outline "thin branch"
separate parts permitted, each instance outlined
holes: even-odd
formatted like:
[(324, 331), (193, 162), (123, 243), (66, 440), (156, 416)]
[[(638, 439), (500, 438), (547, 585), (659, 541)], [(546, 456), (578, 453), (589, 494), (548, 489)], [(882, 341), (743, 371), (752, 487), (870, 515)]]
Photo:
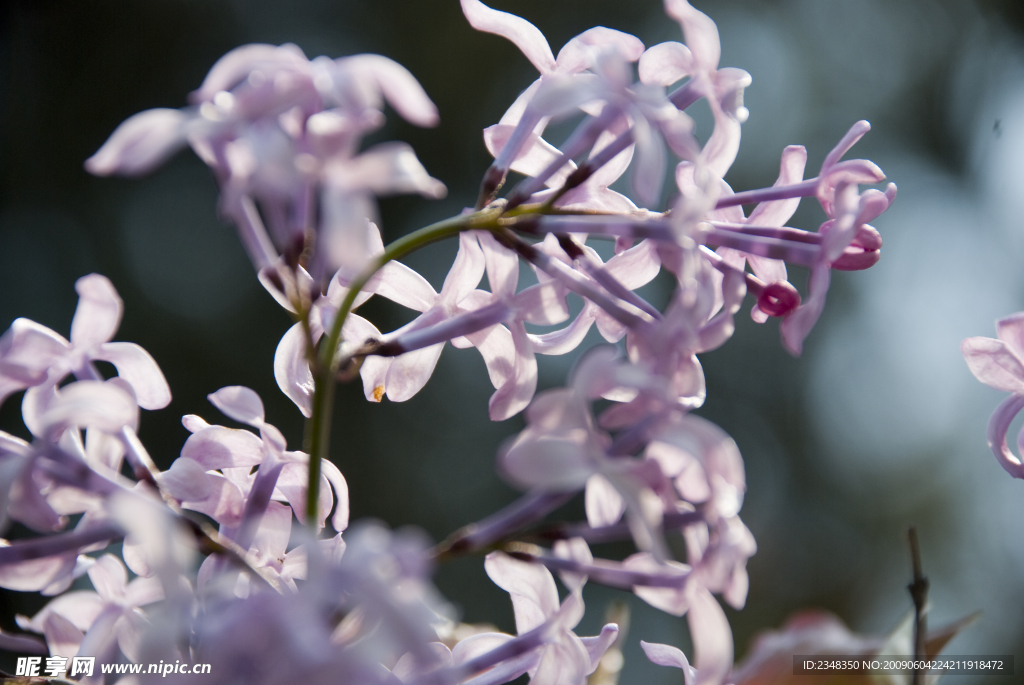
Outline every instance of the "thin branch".
[(908, 532), (909, 544), (911, 552), (913, 569), (913, 582), (907, 586), (915, 606), (914, 637), (914, 655), (915, 667), (913, 673), (913, 685), (924, 685), (924, 670), (918, 667), (919, 663), (927, 659), (926, 646), (926, 617), (929, 582), (927, 577), (923, 575), (920, 551), (916, 528), (911, 526)]

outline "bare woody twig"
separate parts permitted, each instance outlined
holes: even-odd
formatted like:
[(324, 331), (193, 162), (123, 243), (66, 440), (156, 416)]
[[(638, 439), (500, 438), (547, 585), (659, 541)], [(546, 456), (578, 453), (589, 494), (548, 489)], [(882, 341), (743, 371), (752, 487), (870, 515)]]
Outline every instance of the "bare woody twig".
[(914, 655), (915, 667), (913, 673), (913, 685), (924, 685), (924, 670), (918, 667), (919, 663), (927, 659), (926, 646), (926, 622), (927, 600), (929, 585), (927, 577), (923, 575), (919, 544), (915, 527), (911, 526), (908, 533), (913, 569), (913, 582), (907, 586), (915, 606), (914, 637)]

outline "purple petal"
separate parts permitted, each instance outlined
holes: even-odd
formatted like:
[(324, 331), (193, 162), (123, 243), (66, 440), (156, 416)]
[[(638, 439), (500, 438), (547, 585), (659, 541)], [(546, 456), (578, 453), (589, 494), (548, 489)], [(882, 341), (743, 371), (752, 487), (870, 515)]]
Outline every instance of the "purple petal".
[(264, 424), (264, 410), (262, 402), (259, 396), (255, 391), (243, 386), (227, 386), (207, 396), (208, 400), (223, 413), (234, 420), (259, 428)]
[(587, 479), (585, 493), (585, 508), (588, 524), (593, 527), (607, 526), (617, 523), (621, 518), (626, 508), (626, 503), (615, 487), (602, 475), (596, 474)]
[(302, 51), (294, 45), (276, 46), (265, 44), (249, 44), (232, 50), (220, 58), (211, 68), (199, 89), (190, 94), (190, 99), (193, 103), (212, 99), (218, 92), (232, 89), (256, 70), (264, 70), (275, 71), (281, 68), (302, 69), (307, 67), (309, 63)]
[[(516, 618), (517, 631), (521, 635), (538, 626), (557, 613), (559, 606), (559, 599), (553, 576), (544, 566), (517, 560), (501, 552), (492, 552), (486, 556), (484, 565), (486, 573), (494, 583), (512, 595)], [(516, 597), (522, 598), (516, 602)]]
[(870, 123), (864, 120), (860, 120), (854, 124), (835, 147), (830, 151), (822, 165), (821, 172), (823, 174), (832, 167), (836, 165), (843, 155), (871, 129)]
[(541, 283), (525, 289), (516, 295), (513, 301), (517, 317), (527, 322), (542, 325), (552, 325), (564, 322), (569, 316), (569, 309), (564, 290), (558, 283)]
[(170, 468), (163, 472), (157, 477), (161, 487), (167, 494), (183, 502), (197, 502), (205, 499), (213, 493), (214, 488), (210, 481), (218, 476), (212, 474), (208, 475), (205, 468), (194, 460), (184, 457), (180, 457), (172, 463)]
[(107, 382), (97, 381), (77, 381), (61, 389), (56, 398), (46, 408), (44, 413), (38, 418), (38, 428), (45, 434), (71, 426), (94, 428), (110, 434), (117, 434), (124, 427), (137, 425), (138, 409), (135, 399), (113, 379)]
[(119, 125), (99, 150), (85, 162), (85, 168), (89, 173), (100, 176), (119, 174), (131, 176), (145, 174), (160, 165), (186, 144), (185, 125), (191, 116), (179, 110), (161, 108), (148, 110), (134, 115)]
[(648, 48), (639, 59), (639, 77), (642, 83), (651, 85), (664, 86), (669, 86), (691, 74), (693, 69), (693, 57), (689, 49), (683, 44), (676, 42), (666, 42)]
[(48, 653), (47, 644), (40, 639), (33, 636), (9, 633), (0, 630), (0, 649), (11, 652), (23, 654), (45, 655)]
[(53, 614), (57, 614), (68, 620), (79, 630), (87, 630), (92, 624), (103, 609), (104, 602), (96, 592), (90, 591), (73, 591), (60, 596), (50, 602), (39, 612), (29, 620), (22, 616), (17, 617), (17, 623), (21, 628), (35, 632), (42, 633), (46, 619)]
[[(394, 359), (374, 356), (364, 358), (360, 371), (365, 396), (368, 401), (380, 402), (385, 392), (387, 375)], [(378, 340), (382, 338), (380, 331), (369, 321), (355, 314), (349, 314), (343, 326), (343, 335), (346, 342), (345, 349), (350, 341), (357, 346), (368, 340)]]
[(486, 271), (491, 290), (496, 296), (503, 297), (512, 296), (515, 292), (518, 281), (519, 271), (519, 264), (517, 256), (509, 249), (499, 244), (491, 233), (484, 231), (475, 233), (484, 256)]
[(101, 556), (88, 572), (90, 580), (101, 598), (108, 602), (122, 602), (125, 597), (125, 591), (127, 583), (127, 573), (121, 561), (109, 553)]
[(475, 237), (463, 231), (460, 235), (459, 249), (454, 262), (444, 282), (440, 295), (440, 300), (449, 305), (457, 304), (474, 291), (484, 275), (486, 267), (483, 251)]
[[(782, 227), (790, 219), (798, 207), (801, 197), (760, 203), (751, 213), (748, 222), (753, 225), (774, 226)], [(784, 149), (781, 158), (779, 175), (773, 187), (778, 187), (796, 184), (802, 180), (807, 158), (807, 153), (805, 147), (793, 145)]]
[(253, 538), (251, 549), (255, 549), (258, 556), (262, 557), (267, 562), (274, 563), (285, 556), (292, 527), (292, 510), (288, 506), (272, 501), (268, 505), (260, 521), (259, 527)]
[(290, 328), (281, 339), (276, 349), (274, 359), (274, 374), (276, 382), (283, 393), (292, 400), (306, 419), (312, 415), (312, 399), (315, 385), (306, 356), (306, 340), (302, 325), (297, 323)]
[(502, 633), (487, 632), (474, 634), (458, 642), (452, 650), (453, 664), (458, 666), (478, 657), (488, 653), (513, 639), (510, 635)]
[(346, 190), (368, 190), (379, 196), (392, 194), (417, 193), (425, 197), (437, 199), (445, 197), (447, 190), (442, 182), (430, 176), (420, 162), (411, 146), (402, 142), (387, 142), (376, 145), (354, 158), (341, 159), (336, 163), (329, 163), (325, 171), (329, 183)]
[(788, 351), (795, 356), (799, 356), (802, 351), (803, 342), (820, 316), (824, 306), (825, 298), (830, 282), (830, 270), (826, 267), (815, 267), (812, 271), (810, 282), (810, 297), (787, 317), (780, 325), (783, 342)]
[(665, 168), (667, 159), (664, 141), (660, 135), (643, 119), (638, 119), (634, 125), (636, 165), (633, 172), (632, 189), (642, 205), (654, 205), (660, 198), (665, 172)]
[[(547, 169), (550, 164), (560, 158), (562, 152), (535, 133), (529, 133), (511, 165), (512, 170), (527, 176), (538, 176)], [(511, 138), (516, 126), (507, 124), (496, 124), (484, 130), (485, 145), (495, 158), (499, 156)], [(577, 166), (570, 159), (561, 169), (550, 176), (545, 182), (548, 187), (561, 186)]]
[(328, 481), (335, 492), (335, 510), (331, 520), (333, 528), (340, 533), (348, 527), (350, 511), (347, 482), (341, 472), (333, 462), (322, 460), (321, 471)]
[(1024, 394), (1024, 365), (1021, 360), (1010, 348), (1007, 344), (1000, 340), (981, 337), (972, 337), (963, 341), (961, 349), (968, 366), (978, 380), (996, 389), (1018, 394)]
[(583, 446), (564, 440), (550, 439), (515, 443), (499, 456), (499, 468), (503, 475), (515, 484), (524, 488), (537, 488), (552, 492), (577, 490), (583, 487), (587, 480), (596, 470)]
[[(283, 499), (289, 503), (300, 523), (305, 524), (306, 520), (305, 510), (308, 484), (308, 455), (302, 454), (305, 460), (299, 463), (288, 463), (282, 469), (277, 479), (273, 497), (277, 499)], [(330, 483), (322, 472), (318, 494), (317, 521), (318, 529), (322, 529), (334, 502)]]
[(385, 386), (388, 399), (394, 402), (402, 402), (412, 398), (423, 388), (431, 376), (445, 344), (442, 343), (401, 355), (394, 359), (387, 373)]
[(665, 0), (665, 8), (668, 15), (679, 22), (683, 30), (686, 43), (692, 53), (695, 66), (708, 70), (713, 70), (717, 68), (719, 62), (721, 50), (718, 31), (714, 22), (706, 15), (691, 6), (687, 0)]
[(126, 381), (131, 385), (140, 407), (149, 410), (161, 409), (171, 402), (171, 392), (166, 380), (159, 367), (150, 354), (136, 343), (101, 343), (97, 352), (93, 354), (93, 358), (110, 362), (117, 368), (118, 376)]
[[(987, 429), (989, 446), (1002, 467), (1015, 478), (1024, 478), (1024, 466), (1019, 458), (1011, 452), (1007, 444), (1006, 435), (1011, 423), (1024, 406), (1024, 398), (1020, 395), (1011, 395), (999, 405), (990, 418)], [(1018, 436), (1018, 448), (1024, 441), (1024, 433)]]
[(348, 68), (357, 73), (365, 79), (370, 79), (380, 90), (391, 106), (406, 120), (421, 127), (434, 127), (440, 122), (437, 109), (414, 76), (405, 67), (390, 59), (376, 54), (363, 54), (340, 59), (335, 62), (340, 68)]
[(562, 329), (544, 334), (530, 335), (530, 339), (536, 353), (550, 355), (558, 355), (565, 354), (575, 349), (584, 339), (595, 319), (594, 312), (597, 306), (588, 304), (570, 325)]
[(997, 337), (1007, 345), (1010, 349), (1019, 359), (1024, 357), (1024, 311), (1004, 318), (996, 322)]
[(477, 30), (496, 34), (506, 38), (516, 45), (538, 70), (542, 74), (551, 73), (555, 67), (555, 59), (547, 41), (537, 27), (528, 21), (517, 16), (490, 8), (478, 0), (461, 0), (462, 9), (471, 26)]
[(716, 101), (712, 101), (712, 109), (715, 120), (714, 130), (701, 154), (710, 169), (720, 178), (724, 177), (735, 160), (740, 145), (741, 131), (741, 122), (720, 108)]
[(723, 610), (715, 598), (706, 589), (698, 588), (693, 594), (688, 615), (688, 622), (694, 647), (697, 676), (696, 685), (712, 684), (717, 685), (723, 682), (733, 665), (733, 642), (731, 630)]
[[(64, 338), (48, 328), (28, 319), (18, 318), (13, 321), (10, 327), (0, 338), (0, 361), (3, 365), (3, 371), (0, 378), (6, 377), (13, 380), (18, 389), (41, 383), (47, 378), (48, 369), (67, 356), (71, 346)], [(1, 400), (6, 395), (0, 395)]]
[(123, 309), (123, 303), (109, 279), (98, 274), (90, 274), (77, 280), (75, 287), (80, 298), (71, 326), (71, 342), (77, 346), (91, 346), (111, 340), (119, 325)]
[(422, 675), (437, 669), (451, 666), (453, 661), (451, 650), (445, 645), (438, 642), (431, 642), (426, 645), (427, 650), (433, 657), (432, 661), (425, 661), (416, 657), (412, 652), (403, 655), (392, 670), (392, 674), (403, 682), (414, 682)]
[(495, 325), (483, 330), (467, 335), (468, 341), (476, 348), (483, 358), (487, 369), (490, 381), (496, 389), (504, 386), (514, 374), (514, 366), (516, 362), (516, 355), (515, 346), (511, 332), (503, 326)]
[(679, 587), (654, 587), (638, 586), (633, 588), (634, 592), (638, 597), (652, 606), (675, 616), (683, 616), (690, 607), (690, 598), (687, 589), (687, 580), (690, 575), (690, 567), (679, 562), (671, 561), (660, 563), (649, 552), (641, 552), (628, 557), (622, 562), (622, 566), (628, 570), (667, 576), (678, 576), (680, 580)]
[[(58, 581), (65, 578), (70, 579), (76, 563), (77, 552), (72, 552), (66, 554), (4, 565), (0, 566), (0, 587), (12, 590), (26, 592), (38, 592)], [(23, 628), (41, 631), (22, 624)], [(5, 541), (1, 544), (5, 547), (10, 545)], [(14, 518), (14, 512), (10, 513)]]
[[(619, 179), (629, 166), (634, 156), (634, 145), (630, 144), (595, 171), (584, 185), (594, 188), (606, 188)], [(593, 159), (613, 143), (618, 140), (619, 136), (627, 131), (629, 127), (629, 121), (624, 117), (620, 117), (614, 124), (600, 134), (592, 149), (588, 159)]]
[(591, 669), (589, 673), (593, 673), (600, 664), (601, 659), (608, 650), (615, 642), (619, 635), (619, 627), (615, 624), (611, 623), (605, 625), (598, 636), (580, 638), (590, 657), (591, 665)]
[(260, 439), (247, 430), (233, 429), (220, 426), (209, 426), (196, 432), (186, 440), (181, 452), (181, 457), (194, 460), (207, 470), (241, 467), (249, 467), (260, 464), (264, 457), (264, 446)]
[(43, 622), (42, 631), (46, 639), (46, 643), (49, 647), (49, 653), (53, 656), (59, 656), (69, 660), (77, 655), (84, 637), (83, 632), (61, 615), (54, 613), (50, 613)]
[(646, 655), (651, 662), (658, 665), (663, 666), (679, 668), (684, 671), (684, 679), (686, 685), (690, 685), (691, 679), (689, 676), (690, 665), (684, 653), (678, 648), (670, 645), (641, 641), (640, 644)]
[(399, 262), (392, 261), (387, 264), (378, 272), (379, 280), (375, 277), (368, 285), (373, 292), (415, 311), (425, 312), (437, 303), (438, 295), (426, 280), (418, 272)]
[(489, 401), (489, 413), (491, 420), (500, 421), (510, 417), (526, 408), (536, 391), (537, 379), (537, 364), (528, 335), (522, 322), (517, 321), (510, 324), (515, 350), (515, 364), (512, 376), (492, 396)]
[(565, 44), (558, 54), (556, 61), (556, 70), (560, 73), (577, 73), (592, 67), (593, 56), (608, 49), (615, 49), (623, 60), (636, 62), (644, 52), (644, 44), (633, 35), (603, 27), (594, 27), (578, 35)]

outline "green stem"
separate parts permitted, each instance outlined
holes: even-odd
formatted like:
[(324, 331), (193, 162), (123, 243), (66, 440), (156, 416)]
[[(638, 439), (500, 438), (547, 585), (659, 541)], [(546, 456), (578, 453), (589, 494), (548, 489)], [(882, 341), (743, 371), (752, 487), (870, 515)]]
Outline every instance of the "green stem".
[(307, 438), (310, 457), (306, 509), (307, 523), (315, 532), (318, 506), (321, 459), (328, 458), (329, 442), (337, 373), (340, 360), (338, 353), (343, 325), (353, 306), (356, 297), (374, 275), (389, 262), (407, 255), (425, 246), (454, 236), (464, 231), (482, 229), (495, 230), (501, 210), (487, 210), (450, 218), (415, 231), (389, 244), (383, 253), (374, 259), (366, 269), (350, 283), (348, 291), (340, 306), (330, 331), (320, 347), (318, 362), (313, 370), (315, 384), (311, 416), (307, 423)]

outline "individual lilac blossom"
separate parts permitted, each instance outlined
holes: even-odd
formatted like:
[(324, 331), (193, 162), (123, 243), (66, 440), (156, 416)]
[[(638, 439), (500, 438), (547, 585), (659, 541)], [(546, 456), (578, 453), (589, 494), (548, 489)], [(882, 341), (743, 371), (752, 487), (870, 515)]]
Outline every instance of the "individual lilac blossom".
[[(107, 381), (76, 381), (58, 390), (54, 385), (45, 386), (44, 391), (27, 394), (23, 406), (23, 419), (38, 440), (31, 446), (10, 439), (1, 451), (6, 452), (8, 482), (6, 515), (38, 531), (51, 531), (61, 529), (67, 521), (63, 515), (101, 509), (98, 497), (118, 488), (119, 474), (98, 464), (95, 469), (88, 463), (86, 450), (82, 444), (79, 429), (83, 428), (121, 438), (126, 434), (133, 436), (138, 419), (138, 407), (130, 387), (118, 378)], [(88, 517), (79, 522), (83, 525), (92, 520)]]
[[(997, 339), (974, 337), (964, 340), (960, 348), (970, 370), (979, 381), (996, 389), (1011, 393), (994, 411), (988, 425), (988, 440), (990, 448), (1003, 468), (1015, 478), (1024, 478), (1024, 465), (1007, 444), (1007, 434), (1014, 419), (1024, 407), (1024, 313), (1017, 313), (996, 322)], [(1018, 437), (1018, 446), (1024, 444), (1024, 431)]]
[[(138, 175), (156, 167), (187, 142), (214, 171), (221, 186), (221, 213), (232, 218), (257, 269), (271, 265), (280, 250), (296, 258), (308, 229), (315, 229), (319, 243), (312, 273), (318, 280), (324, 269), (342, 264), (361, 266), (366, 256), (361, 227), (375, 212), (372, 196), (400, 192), (417, 192), (432, 198), (444, 195), (444, 185), (427, 174), (408, 145), (389, 142), (358, 153), (360, 139), (383, 124), (382, 104), (385, 99), (406, 119), (420, 126), (437, 125), (437, 110), (412, 75), (395, 62), (377, 55), (360, 55), (334, 60), (322, 57), (310, 61), (296, 46), (249, 45), (233, 50), (216, 63), (192, 98), (193, 106), (180, 111), (160, 109), (139, 113), (123, 123), (85, 165), (91, 173)], [(314, 223), (316, 188), (322, 188), (322, 222)]]
[[(510, 168), (535, 178), (514, 193), (512, 206), (546, 186), (562, 185), (576, 168), (571, 159), (591, 147), (586, 179), (557, 201), (560, 207), (619, 212), (636, 211), (635, 204), (608, 188), (629, 166), (635, 142), (637, 146), (637, 166), (633, 181), (634, 190), (645, 204), (655, 202), (659, 197), (665, 159), (665, 140), (680, 156), (693, 157), (698, 147), (692, 136), (692, 121), (665, 99), (662, 89), (632, 83), (630, 63), (637, 61), (645, 47), (636, 37), (601, 27), (592, 28), (568, 42), (554, 59), (546, 40), (536, 27), (520, 17), (491, 9), (476, 0), (463, 0), (463, 11), (475, 29), (500, 34), (516, 44), (540, 72), (540, 78), (524, 91), (498, 124), (485, 130), (485, 142), (496, 159), (485, 179), (485, 185), (496, 187)], [(578, 108), (595, 117), (584, 121), (560, 151), (540, 138), (549, 120), (573, 112)]]
[[(822, 313), (832, 268), (855, 270), (869, 267), (878, 261), (881, 242), (878, 231), (868, 224), (890, 206), (896, 195), (896, 186), (890, 183), (884, 192), (874, 189), (858, 192), (858, 184), (877, 183), (885, 178), (878, 166), (866, 160), (839, 160), (871, 127), (865, 120), (856, 123), (826, 158), (817, 178), (789, 183), (802, 169), (803, 152), (798, 148), (789, 148), (784, 152), (779, 181), (771, 189), (733, 193), (729, 186), (714, 178), (698, 178), (699, 167), (683, 161), (677, 169), (677, 182), (683, 195), (676, 212), (687, 215), (688, 235), (699, 241), (736, 250), (721, 253), (722, 261), (713, 261), (717, 268), (743, 268), (739, 253), (760, 258), (754, 261), (765, 280), (753, 279), (748, 281), (757, 286), (758, 304), (753, 314), (756, 320), (763, 320), (765, 313), (784, 317), (780, 329), (785, 347), (795, 355), (801, 354), (803, 341)], [(815, 194), (828, 217), (815, 234), (773, 224), (782, 224), (795, 208), (791, 200)], [(809, 296), (802, 304), (795, 290), (785, 280), (779, 264), (764, 260), (783, 259), (811, 268)], [(709, 213), (687, 206), (688, 199), (696, 197), (710, 201), (716, 209)], [(738, 205), (754, 201), (763, 203), (749, 219), (744, 218)], [(755, 213), (759, 224), (753, 224)]]
[(595, 487), (590, 484), (593, 476), (600, 476), (613, 487), (607, 489), (609, 499), (592, 495), (587, 498), (588, 516), (593, 526), (615, 522), (592, 512), (597, 509), (618, 508), (617, 520), (624, 510), (634, 539), (641, 549), (654, 551), (661, 560), (668, 556), (660, 532), (661, 520), (666, 507), (674, 504), (674, 500), (662, 500), (670, 494), (670, 485), (655, 461), (629, 458), (630, 451), (619, 452), (610, 435), (598, 429), (588, 404), (601, 394), (603, 369), (609, 364), (611, 355), (602, 350), (587, 357), (577, 371), (571, 388), (547, 391), (538, 395), (526, 412), (527, 428), (503, 448), (499, 456), (499, 467), (504, 475), (517, 486), (559, 492)]
[[(165, 493), (181, 502), (182, 506), (209, 515), (231, 532), (232, 538), (246, 549), (259, 526), (260, 519), (272, 500), (287, 501), (300, 521), (305, 521), (306, 482), (309, 456), (304, 453), (287, 451), (284, 437), (274, 426), (265, 422), (263, 406), (257, 394), (248, 388), (236, 386), (222, 389), (210, 395), (210, 401), (229, 417), (258, 429), (260, 438), (248, 431), (210, 425), (198, 417), (185, 417), (184, 422), (193, 433), (183, 447), (181, 455), (158, 480)], [(348, 525), (348, 489), (344, 478), (333, 463), (322, 459), (317, 528), (322, 528), (333, 507), (332, 525), (339, 533)]]
[[(476, 347), (483, 357), (496, 392), (489, 403), (492, 418), (499, 421), (520, 411), (531, 399), (536, 385), (536, 370), (531, 339), (523, 323), (556, 324), (569, 317), (564, 288), (550, 280), (517, 292), (518, 264), (515, 255), (485, 232), (462, 233), (459, 252), (439, 294), (420, 275), (398, 262), (390, 262), (372, 278), (354, 302), (357, 306), (376, 293), (423, 314), (408, 324), (385, 335), (359, 316), (350, 313), (341, 331), (345, 340), (340, 355), (359, 353), (367, 342), (376, 343), (359, 368), (367, 400), (380, 401), (384, 395), (393, 401), (405, 401), (417, 393), (429, 379), (445, 342), (450, 339), (455, 347)], [(305, 333), (298, 323), (283, 337), (274, 359), (279, 385), (307, 415), (311, 407), (313, 381), (305, 351)], [(332, 281), (327, 296), (316, 304), (309, 322), (314, 343), (323, 335), (324, 321), (333, 318), (351, 278), (342, 269)], [(475, 289), (486, 270), (494, 292)], [(383, 251), (382, 244), (373, 249)]]
[[(141, 636), (146, 626), (145, 616), (140, 607), (162, 600), (164, 596), (159, 580), (155, 578), (136, 578), (129, 583), (124, 565), (114, 556), (108, 554), (99, 558), (87, 573), (96, 591), (76, 591), (65, 594), (51, 602), (32, 618), (18, 617), (18, 623), (24, 629), (44, 634), (51, 647), (51, 654), (69, 657), (79, 654), (96, 655), (102, 662), (115, 660), (118, 648), (133, 662), (138, 657)], [(54, 643), (60, 644), (64, 650), (54, 650)]]
[[(305, 546), (298, 546), (288, 552), (288, 545), (291, 539), (293, 510), (286, 505), (271, 500), (264, 513), (246, 556), (246, 560), (251, 568), (261, 572), (262, 580), (273, 580), (273, 586), (297, 592), (296, 580), (306, 578), (307, 568)], [(196, 578), (200, 588), (209, 584), (219, 569), (216, 556), (211, 555), (203, 563)], [(246, 597), (255, 584), (248, 574), (240, 574), (236, 577), (233, 592), (238, 597)], [(324, 540), (317, 544), (338, 545), (343, 550), (345, 546), (339, 533), (334, 540)]]
[(643, 44), (634, 36), (602, 27), (595, 27), (572, 39), (562, 48), (556, 60), (546, 39), (536, 26), (521, 17), (492, 9), (478, 0), (461, 0), (462, 9), (469, 23), (476, 29), (505, 37), (516, 45), (540, 73), (540, 77), (519, 96), (497, 125), (485, 130), (485, 141), (496, 158), (494, 167), (503, 176), (510, 168), (532, 176), (539, 173), (560, 154), (540, 138), (547, 119), (543, 114), (527, 111), (531, 100), (544, 82), (574, 77), (589, 69), (593, 64), (595, 49), (608, 48), (618, 50), (627, 59), (635, 61), (643, 50)]
[(109, 342), (119, 326), (123, 310), (123, 303), (109, 280), (99, 274), (90, 274), (76, 281), (79, 303), (72, 321), (70, 341), (46, 327), (26, 319), (16, 319), (0, 339), (0, 402), (12, 393), (23, 389), (57, 385), (69, 374), (80, 373), (83, 367), (94, 361), (106, 361), (114, 365), (120, 377), (130, 385), (140, 407), (151, 410), (165, 407), (172, 398), (166, 381), (152, 357), (135, 343)]
[[(660, 270), (661, 264), (655, 244), (651, 241), (644, 241), (612, 256), (606, 264), (592, 247), (578, 242), (572, 237), (557, 240), (550, 234), (538, 245), (538, 249), (566, 264), (578, 268), (583, 279), (622, 303), (626, 307), (636, 308), (657, 318), (662, 315), (633, 292), (653, 280)], [(618, 342), (627, 332), (628, 328), (594, 300), (585, 299), (584, 306), (571, 324), (562, 329), (529, 337), (540, 354), (564, 354), (576, 348), (594, 323), (603, 338), (610, 343)], [(566, 248), (572, 251), (571, 257)], [(543, 278), (552, 278), (544, 274)]]
[[(487, 682), (506, 682), (523, 673), (529, 673), (533, 685), (582, 684), (597, 667), (601, 658), (614, 641), (619, 629), (613, 624), (606, 625), (599, 636), (580, 639), (572, 631), (583, 616), (582, 586), (586, 578), (568, 578), (569, 596), (560, 604), (552, 573), (542, 566), (517, 560), (497, 551), (488, 555), (484, 567), (491, 580), (511, 594), (515, 615), (517, 632), (521, 636), (543, 627), (546, 635), (540, 648), (533, 655), (517, 664), (519, 673), (502, 672), (502, 680), (493, 679)], [(490, 646), (500, 639), (498, 635), (484, 633), (457, 645), (453, 653), (456, 661), (468, 659), (466, 652), (479, 652), (484, 645)], [(562, 547), (564, 556), (575, 556), (584, 562), (591, 557), (582, 540), (576, 545)]]
[(640, 58), (639, 71), (641, 81), (646, 84), (669, 86), (689, 76), (687, 83), (670, 97), (679, 109), (684, 109), (698, 99), (705, 98), (710, 106), (714, 120), (714, 129), (698, 158), (701, 165), (719, 178), (723, 178), (735, 159), (740, 143), (740, 125), (747, 119), (748, 113), (743, 104), (743, 90), (752, 83), (750, 75), (742, 69), (718, 68), (721, 51), (717, 27), (711, 19), (684, 0), (664, 0), (667, 14), (679, 22), (687, 42), (686, 46), (675, 42), (664, 43), (648, 48)]

